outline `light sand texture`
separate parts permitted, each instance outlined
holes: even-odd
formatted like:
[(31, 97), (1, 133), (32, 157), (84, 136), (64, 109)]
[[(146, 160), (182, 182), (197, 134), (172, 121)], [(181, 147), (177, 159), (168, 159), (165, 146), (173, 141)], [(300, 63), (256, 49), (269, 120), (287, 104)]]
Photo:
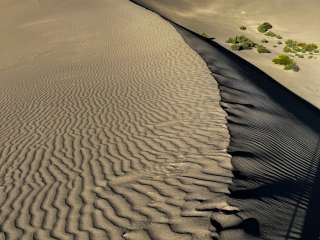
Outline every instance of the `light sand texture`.
[[(191, 30), (200, 34), (205, 33), (210, 36), (215, 38), (215, 41), (230, 50), (230, 45), (224, 43), (228, 38), (237, 35), (245, 35), (258, 42), (267, 37), (257, 31), (257, 26), (263, 22), (267, 21), (273, 24), (274, 28), (271, 30), (287, 39), (293, 39), (305, 42), (317, 42), (320, 46), (320, 33), (319, 29), (320, 21), (320, 0), (314, 0), (303, 1), (299, 0), (270, 0), (266, 1), (256, 0), (178, 0), (173, 1), (167, 0), (133, 0), (152, 9), (179, 24)], [(273, 52), (270, 54), (258, 54), (255, 50), (249, 51), (232, 51), (258, 67), (284, 86), (311, 103), (318, 108), (320, 108), (320, 83), (319, 79), (320, 73), (320, 57), (318, 54), (317, 59), (299, 58), (295, 58), (300, 68), (300, 72), (284, 71), (282, 66), (272, 64), (272, 59), (278, 54), (283, 52), (283, 44), (274, 49), (273, 45), (277, 46), (278, 39), (274, 38), (267, 38), (271, 42), (266, 46)], [(241, 25), (245, 25), (248, 29), (244, 31), (239, 30)]]
[(1, 55), (0, 64), (0, 239), (12, 240), (45, 239), (154, 239), (158, 240), (179, 239), (209, 239), (214, 230), (210, 223), (211, 212), (224, 206), (225, 194), (231, 181), (231, 169), (230, 158), (226, 151), (229, 140), (224, 111), (220, 109), (218, 87), (202, 59), (186, 45), (174, 28), (156, 15), (125, 0), (97, 0), (33, 1), (3, 0), (0, 4), (0, 27), (2, 32), (0, 48)]

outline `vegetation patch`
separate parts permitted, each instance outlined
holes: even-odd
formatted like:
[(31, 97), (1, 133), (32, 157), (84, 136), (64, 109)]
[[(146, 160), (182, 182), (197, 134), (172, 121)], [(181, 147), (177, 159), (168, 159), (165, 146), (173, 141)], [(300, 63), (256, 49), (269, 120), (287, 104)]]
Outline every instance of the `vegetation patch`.
[(257, 45), (253, 41), (246, 37), (242, 35), (238, 36), (236, 36), (232, 38), (232, 37), (227, 40), (226, 42), (230, 44), (231, 44), (231, 49), (234, 50), (240, 51), (243, 50), (249, 50), (255, 47)]
[(295, 61), (287, 55), (285, 54), (280, 54), (272, 60), (273, 62), (273, 63), (284, 66), (284, 69), (287, 70), (299, 71), (299, 68)]
[[(320, 46), (314, 43), (309, 43), (301, 42), (290, 39), (284, 41), (282, 36), (270, 30), (274, 27), (270, 23), (264, 22), (257, 27), (258, 31), (268, 38), (262, 38), (258, 44), (247, 37), (243, 35), (238, 35), (234, 37), (230, 37), (226, 42), (230, 44), (231, 49), (236, 51), (256, 49), (258, 54), (271, 53), (271, 52), (266, 46), (269, 42), (270, 47), (277, 48), (283, 45), (283, 53), (273, 58), (272, 62), (279, 65), (284, 66), (284, 70), (300, 71), (299, 67), (293, 59), (300, 58), (317, 59), (316, 56), (320, 54)], [(247, 30), (247, 26), (242, 25), (238, 28), (243, 31)]]
[(282, 39), (282, 36), (279, 35), (271, 31), (269, 31), (264, 34), (269, 37), (273, 37), (278, 39)]
[(261, 24), (260, 24), (257, 29), (259, 32), (264, 33), (265, 33), (272, 28), (272, 25), (270, 23), (266, 22), (265, 22)]
[(285, 41), (286, 46), (283, 48), (284, 52), (301, 53), (308, 54), (319, 53), (319, 48), (317, 44), (311, 43), (299, 42), (294, 40), (288, 39), (290, 40)]
[(242, 25), (241, 27), (240, 25), (240, 30), (242, 30), (244, 31), (248, 28), (246, 26)]
[(256, 46), (258, 53), (271, 53), (271, 51), (269, 49), (262, 45), (256, 45)]
[(206, 38), (210, 38), (209, 37), (204, 31), (201, 35)]

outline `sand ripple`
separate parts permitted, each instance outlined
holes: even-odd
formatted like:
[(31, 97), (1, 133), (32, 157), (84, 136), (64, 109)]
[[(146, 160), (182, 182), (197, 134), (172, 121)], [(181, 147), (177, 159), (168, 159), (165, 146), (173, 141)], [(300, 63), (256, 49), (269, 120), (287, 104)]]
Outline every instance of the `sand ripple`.
[(159, 239), (210, 239), (215, 230), (210, 223), (211, 209), (204, 207), (224, 201), (231, 178), (230, 158), (226, 152), (229, 139), (224, 112), (220, 107), (217, 84), (201, 58), (187, 46), (173, 28), (159, 17), (127, 1), (42, 1), (34, 3), (12, 0), (2, 4), (0, 12), (6, 17), (14, 20), (8, 25), (0, 24), (9, 33), (4, 38), (0, 50), (8, 57), (0, 62), (0, 239)]

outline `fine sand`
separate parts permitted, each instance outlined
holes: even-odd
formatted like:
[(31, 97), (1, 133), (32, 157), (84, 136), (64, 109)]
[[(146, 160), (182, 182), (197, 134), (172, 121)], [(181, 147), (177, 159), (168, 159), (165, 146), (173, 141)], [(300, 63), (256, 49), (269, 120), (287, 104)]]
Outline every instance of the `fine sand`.
[(296, 95), (289, 91), (257, 68), (219, 45), (198, 36), (175, 25), (186, 41), (206, 62), (213, 75), (218, 82), (221, 93), (221, 103), (228, 115), (228, 126), (231, 137), (230, 145), (228, 151), (232, 156), (234, 175), (229, 202), (239, 208), (242, 212), (230, 213), (227, 216), (218, 212), (212, 215), (212, 223), (216, 228), (221, 238), (225, 240), (231, 239), (244, 240), (260, 239), (273, 240), (293, 240), (297, 239), (308, 240), (317, 240), (320, 236), (319, 208), (320, 196), (320, 111)]
[(0, 4), (1, 51), (0, 70), (0, 240), (57, 239), (138, 239), (172, 240), (177, 239), (211, 239), (216, 229), (209, 223), (213, 211), (235, 211), (224, 202), (232, 176), (230, 158), (226, 150), (229, 140), (224, 111), (219, 104), (220, 98), (217, 84), (203, 60), (187, 45), (173, 27), (158, 16), (126, 0), (94, 0), (38, 1), (2, 0)]
[[(215, 38), (214, 41), (229, 49), (231, 47), (224, 42), (230, 37), (237, 35), (245, 35), (258, 42), (265, 37), (257, 31), (257, 26), (266, 21), (272, 23), (274, 27), (272, 31), (284, 37), (284, 39), (293, 39), (305, 42), (314, 42), (320, 45), (320, 33), (319, 29), (320, 21), (320, 0), (314, 0), (303, 1), (299, 0), (269, 0), (267, 1), (255, 0), (177, 0), (173, 1), (167, 0), (133, 0), (153, 10), (154, 10), (169, 19), (191, 30), (200, 34), (205, 33), (209, 36)], [(258, 54), (255, 50), (249, 51), (236, 51), (235, 53), (261, 69), (281, 84), (320, 109), (320, 67), (320, 55), (313, 59), (303, 58), (295, 58), (300, 68), (300, 72), (286, 71), (281, 67), (272, 63), (272, 59), (278, 54), (282, 52), (283, 44), (277, 46), (278, 39), (269, 39), (270, 43), (266, 46), (273, 52), (270, 54)], [(242, 31), (238, 28), (243, 25), (247, 26), (247, 31)]]

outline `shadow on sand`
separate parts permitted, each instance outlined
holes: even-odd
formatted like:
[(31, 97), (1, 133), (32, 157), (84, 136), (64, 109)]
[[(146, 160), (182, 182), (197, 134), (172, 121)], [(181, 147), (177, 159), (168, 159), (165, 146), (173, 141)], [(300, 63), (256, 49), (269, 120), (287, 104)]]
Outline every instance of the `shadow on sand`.
[[(174, 23), (169, 19), (165, 18), (173, 25), (182, 36), (188, 45), (198, 53), (203, 59), (219, 84), (222, 106), (228, 114), (228, 126), (231, 137), (229, 152), (232, 156), (232, 162), (234, 169), (234, 178), (230, 188), (230, 202), (239, 207), (244, 218), (257, 220), (261, 229), (260, 239), (303, 239), (307, 240), (320, 239), (320, 143), (320, 111), (315, 107), (288, 90), (258, 68), (213, 41), (190, 31)], [(303, 78), (300, 84), (304, 84)]]
[[(215, 78), (219, 83), (221, 94), (221, 104), (228, 114), (228, 125), (231, 137), (229, 151), (232, 156), (235, 177), (231, 188), (231, 202), (244, 210), (244, 214), (257, 219), (261, 225), (262, 234), (260, 238), (269, 239), (318, 239), (320, 235), (320, 208), (319, 204), (320, 200), (320, 111), (307, 102), (285, 88), (256, 67), (216, 43), (202, 37), (174, 24), (187, 43), (204, 59)], [(300, 84), (304, 84), (303, 78)]]

